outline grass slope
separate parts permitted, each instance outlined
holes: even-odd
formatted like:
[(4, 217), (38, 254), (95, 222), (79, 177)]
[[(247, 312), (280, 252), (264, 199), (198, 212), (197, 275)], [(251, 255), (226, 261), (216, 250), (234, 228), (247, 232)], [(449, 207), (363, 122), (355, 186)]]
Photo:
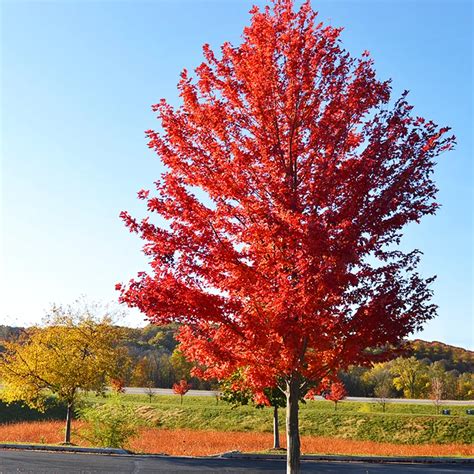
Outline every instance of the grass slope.
[[(331, 402), (323, 401), (310, 401), (300, 407), (300, 426), (302, 435), (366, 441), (387, 442), (400, 444), (453, 443), (472, 444), (474, 428), (474, 416), (466, 415), (466, 408), (474, 408), (473, 405), (445, 407), (451, 410), (451, 416), (436, 415), (436, 408), (431, 405), (401, 404), (388, 404), (384, 414), (378, 403), (340, 402), (336, 413)], [(242, 406), (234, 408), (223, 402), (216, 403), (214, 397), (197, 397), (185, 396), (182, 406), (177, 396), (153, 396), (151, 404), (147, 395), (121, 395), (122, 402), (135, 406), (143, 421), (144, 426), (171, 429), (205, 430), (268, 433), (272, 431), (272, 408), (257, 409), (252, 406)], [(0, 401), (0, 424), (13, 422), (52, 419), (63, 420), (65, 416), (65, 408), (50, 401), (45, 414), (23, 407), (19, 404), (6, 405)], [(91, 404), (99, 404), (108, 403), (110, 399), (88, 395), (83, 402)], [(284, 427), (284, 410), (280, 410), (280, 425), (283, 433)]]
[[(377, 403), (340, 402), (336, 413), (332, 403), (324, 401), (311, 401), (301, 406), (300, 419), (301, 434), (346, 439), (396, 443), (404, 444), (445, 443), (471, 443), (474, 430), (474, 416), (465, 415), (467, 406), (450, 407), (452, 416), (435, 415), (435, 406), (425, 405), (397, 404), (388, 405), (386, 413), (382, 413), (381, 408)], [(212, 430), (225, 431), (254, 432), (272, 432), (272, 409), (257, 409), (251, 406), (232, 407), (221, 402), (217, 405), (215, 399), (208, 397), (184, 397), (183, 405), (179, 405), (179, 399), (175, 396), (154, 396), (151, 405), (147, 396), (133, 395), (122, 396), (124, 403), (134, 404), (147, 425), (168, 429)], [(89, 396), (88, 403), (104, 403), (104, 399)], [(284, 430), (284, 410), (280, 410), (280, 426)]]

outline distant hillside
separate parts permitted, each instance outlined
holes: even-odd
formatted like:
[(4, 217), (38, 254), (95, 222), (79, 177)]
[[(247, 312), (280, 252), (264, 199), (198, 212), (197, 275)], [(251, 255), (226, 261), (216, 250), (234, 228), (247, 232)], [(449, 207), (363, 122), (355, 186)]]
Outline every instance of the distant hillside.
[[(463, 348), (453, 346), (437, 341), (430, 342), (419, 339), (406, 342), (404, 354), (407, 357), (413, 356), (420, 360), (429, 360), (431, 363), (437, 361), (444, 361), (446, 370), (456, 370), (461, 373), (464, 372), (474, 373), (474, 352)], [(178, 343), (173, 339), (178, 326), (172, 325), (159, 327), (151, 324), (141, 328), (125, 328), (127, 333), (127, 340), (126, 344), (133, 357), (137, 357), (158, 349), (161, 354), (166, 353), (171, 354)], [(16, 339), (25, 328), (5, 325), (0, 325), (0, 346), (2, 341)]]
[(4, 325), (0, 325), (0, 352), (2, 352), (4, 348), (3, 343), (4, 341), (13, 340), (17, 339), (21, 333), (25, 328), (20, 327), (16, 327)]
[(474, 373), (474, 351), (470, 351), (466, 349), (453, 346), (437, 341), (430, 342), (418, 339), (411, 341), (407, 341), (407, 355), (409, 356), (413, 355), (420, 360), (427, 359), (431, 362), (440, 361), (444, 361), (446, 370), (456, 370), (461, 373), (465, 372)]
[(2, 341), (14, 339), (18, 337), (20, 333), (24, 330), (24, 328), (5, 325), (0, 325), (0, 342)]

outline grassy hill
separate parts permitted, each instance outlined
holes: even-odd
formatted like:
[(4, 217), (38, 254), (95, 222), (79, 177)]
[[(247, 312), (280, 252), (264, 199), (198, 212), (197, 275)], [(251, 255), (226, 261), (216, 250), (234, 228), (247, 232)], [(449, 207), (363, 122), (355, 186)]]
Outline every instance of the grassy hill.
[[(429, 405), (395, 404), (389, 405), (386, 413), (382, 413), (380, 406), (376, 403), (340, 402), (336, 413), (331, 402), (323, 401), (309, 401), (301, 406), (300, 417), (301, 435), (323, 436), (347, 439), (397, 443), (403, 444), (444, 443), (471, 443), (474, 430), (474, 416), (466, 415), (466, 409), (474, 406), (450, 406), (451, 416), (436, 415), (434, 407)], [(272, 409), (266, 408), (257, 409), (250, 406), (242, 406), (234, 408), (221, 402), (217, 403), (212, 397), (184, 397), (184, 404), (180, 405), (177, 396), (157, 396), (148, 404), (148, 397), (140, 395), (123, 395), (122, 402), (135, 406), (145, 425), (162, 428), (175, 429), (268, 432), (272, 432)], [(101, 398), (90, 397), (88, 403), (108, 403)], [(280, 428), (284, 431), (284, 410), (280, 410)]]

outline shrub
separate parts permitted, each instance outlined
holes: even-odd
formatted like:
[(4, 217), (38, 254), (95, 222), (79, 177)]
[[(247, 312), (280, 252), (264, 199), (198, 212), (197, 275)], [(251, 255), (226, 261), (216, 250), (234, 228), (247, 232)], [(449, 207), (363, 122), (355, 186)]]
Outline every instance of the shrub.
[(137, 413), (134, 407), (120, 403), (120, 399), (117, 397), (107, 404), (85, 407), (79, 410), (79, 416), (81, 420), (87, 422), (88, 426), (79, 431), (80, 436), (94, 445), (102, 447), (119, 448), (124, 448), (129, 440), (137, 434), (138, 426)]

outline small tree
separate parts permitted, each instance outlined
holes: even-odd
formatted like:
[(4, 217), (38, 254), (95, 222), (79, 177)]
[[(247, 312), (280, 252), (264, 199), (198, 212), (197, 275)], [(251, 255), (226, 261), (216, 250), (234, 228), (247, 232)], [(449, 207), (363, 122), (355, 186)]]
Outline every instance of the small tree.
[(184, 403), (183, 402), (183, 396), (188, 392), (191, 387), (190, 384), (188, 384), (186, 380), (182, 379), (179, 383), (175, 383), (173, 386), (173, 390), (175, 394), (180, 395), (180, 404)]
[(383, 412), (385, 412), (387, 400), (393, 393), (393, 387), (392, 374), (390, 370), (391, 362), (385, 363), (374, 363), (370, 369), (363, 374), (363, 379), (373, 395), (381, 406)]
[(113, 392), (117, 394), (120, 394), (125, 392), (125, 383), (123, 378), (112, 378), (110, 381), (110, 386)]
[(238, 371), (229, 378), (222, 382), (221, 387), (222, 388), (221, 399), (235, 406), (242, 405), (247, 405), (253, 401), (255, 404), (256, 408), (263, 408), (267, 406), (273, 407), (273, 449), (281, 449), (279, 430), (279, 414), (278, 409), (286, 407), (286, 395), (278, 388), (270, 388), (264, 389), (264, 394), (265, 398), (260, 398), (256, 400), (253, 391), (245, 386), (244, 380)]
[(436, 377), (431, 380), (430, 393), (430, 398), (435, 406), (437, 415), (439, 413), (439, 408), (444, 395), (445, 389), (443, 380), (439, 377)]
[(145, 391), (149, 398), (149, 403), (151, 404), (153, 396), (155, 395), (154, 385), (152, 381), (150, 380), (146, 382), (145, 387)]
[(385, 413), (387, 400), (391, 396), (392, 392), (392, 384), (391, 379), (386, 378), (379, 381), (374, 388), (374, 394), (378, 402), (381, 406), (384, 413)]
[(96, 308), (86, 304), (86, 307), (53, 307), (44, 327), (33, 327), (17, 341), (5, 343), (5, 351), (0, 356), (0, 377), (5, 387), (1, 397), (8, 402), (22, 401), (28, 406), (43, 410), (45, 400), (49, 393), (53, 393), (67, 405), (65, 437), (63, 441), (69, 445), (71, 438), (71, 424), (74, 406), (81, 393), (88, 391), (104, 392), (108, 381), (113, 378), (120, 378), (122, 372), (126, 371), (129, 361), (125, 350), (117, 346), (123, 334), (119, 328), (112, 326), (112, 319), (108, 316), (99, 317), (95, 312)]
[(79, 410), (80, 419), (87, 422), (88, 426), (79, 431), (79, 435), (94, 445), (102, 447), (117, 448), (124, 448), (130, 438), (134, 437), (137, 433), (138, 427), (137, 415), (136, 411), (133, 407), (121, 403), (119, 398), (116, 395), (111, 402), (98, 406), (93, 406), (85, 407)]
[(330, 390), (325, 396), (326, 399), (331, 401), (334, 402), (334, 409), (336, 412), (338, 402), (342, 400), (346, 397), (347, 393), (345, 389), (344, 384), (341, 382), (333, 382), (330, 387)]

